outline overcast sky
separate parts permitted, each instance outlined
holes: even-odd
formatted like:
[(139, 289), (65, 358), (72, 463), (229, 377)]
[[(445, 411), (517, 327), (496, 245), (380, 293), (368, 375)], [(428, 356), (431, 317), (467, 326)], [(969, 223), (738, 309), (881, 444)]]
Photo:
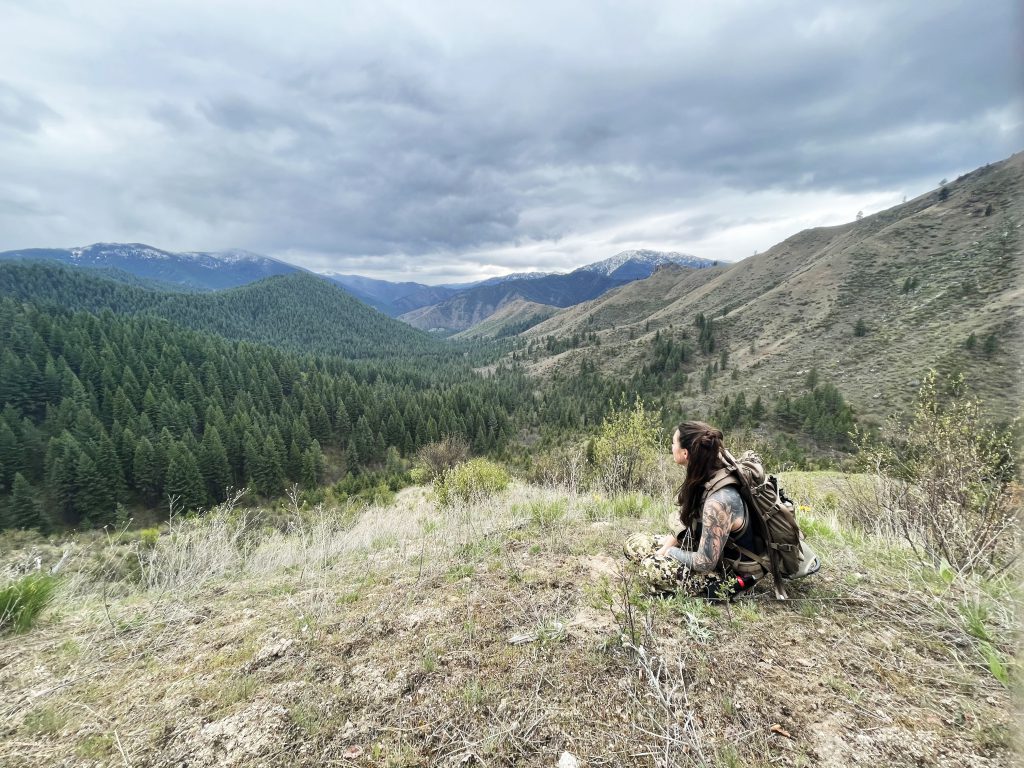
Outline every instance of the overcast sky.
[(839, 2), (674, 1), (656, 2), (281, 2), (210, 0), (173, 2), (0, 2), (0, 250), (131, 240), (173, 250), (249, 249), (315, 269), (432, 283), (536, 269), (567, 270), (631, 248), (648, 247), (725, 260), (739, 260), (809, 226), (840, 223), (900, 202), (961, 173), (1022, 150), (1023, 30), (1018, 0)]

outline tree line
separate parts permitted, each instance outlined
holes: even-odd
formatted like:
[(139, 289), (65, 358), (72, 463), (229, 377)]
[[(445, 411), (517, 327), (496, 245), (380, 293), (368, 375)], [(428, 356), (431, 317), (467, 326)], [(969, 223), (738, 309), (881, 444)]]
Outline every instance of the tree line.
[(424, 364), (423, 360), (357, 361), (302, 355), (180, 328), (161, 318), (67, 311), (0, 298), (0, 519), (6, 526), (101, 525), (114, 521), (120, 503), (156, 505), (172, 494), (183, 508), (196, 508), (223, 500), (227, 488), (247, 486), (265, 496), (279, 495), (289, 483), (317, 485), (330, 464), (337, 475), (360, 472), (383, 463), (390, 447), (403, 457), (446, 434), (462, 435), (478, 453), (501, 449), (512, 433), (512, 413), (529, 389), (512, 370), (485, 380), (464, 363)]

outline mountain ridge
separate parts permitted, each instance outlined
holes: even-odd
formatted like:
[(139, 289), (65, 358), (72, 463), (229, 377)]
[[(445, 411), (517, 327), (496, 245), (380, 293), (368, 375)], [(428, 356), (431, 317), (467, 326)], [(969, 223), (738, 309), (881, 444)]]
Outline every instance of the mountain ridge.
[[(799, 232), (761, 254), (727, 266), (687, 275), (668, 266), (648, 278), (560, 312), (522, 334), (534, 347), (529, 370), (544, 375), (576, 372), (585, 358), (610, 375), (625, 375), (648, 364), (656, 333), (694, 344), (698, 315), (713, 319), (718, 347), (713, 354), (694, 359), (688, 372), (717, 363), (721, 348), (727, 349), (729, 376), (712, 373), (709, 392), (666, 390), (665, 397), (680, 396), (685, 407), (711, 414), (725, 395), (776, 396), (809, 370), (816, 367), (825, 379), (835, 381), (859, 412), (876, 419), (906, 407), (913, 399), (916, 385), (928, 368), (963, 375), (1000, 416), (1009, 417), (1019, 399), (1021, 372), (1011, 353), (1021, 345), (1019, 308), (1024, 298), (1021, 282), (1021, 229), (1024, 214), (1024, 153), (979, 169), (915, 199), (857, 221)], [(585, 347), (549, 355), (539, 354), (543, 337), (565, 338), (590, 332), (599, 335), (600, 349)], [(984, 354), (983, 341), (995, 350)], [(972, 333), (978, 346), (969, 350)]]
[(0, 252), (0, 261), (54, 261), (72, 266), (91, 269), (118, 269), (144, 278), (200, 290), (217, 290), (239, 286), (272, 276), (289, 274), (306, 270), (276, 259), (237, 249), (218, 252), (191, 251), (183, 252), (168, 251), (141, 243), (99, 243), (69, 248), (33, 248)]
[(104, 310), (126, 315), (156, 315), (188, 329), (213, 333), (227, 339), (262, 343), (295, 352), (357, 358), (412, 355), (441, 348), (437, 340), (364, 304), (340, 287), (307, 271), (275, 276), (225, 290), (196, 293), (159, 292), (117, 282), (87, 270), (78, 270), (64, 265), (41, 262), (34, 263), (0, 262), (0, 294), (24, 301), (52, 305), (71, 310), (98, 313)]
[(693, 269), (711, 268), (719, 262), (677, 253), (643, 250), (622, 251), (606, 260), (582, 266), (568, 273), (556, 273), (539, 277), (506, 279), (498, 283), (481, 284), (463, 291), (439, 303), (401, 315), (400, 319), (424, 330), (458, 333), (464, 331), (485, 320), (507, 303), (518, 299), (558, 307), (568, 307), (592, 299), (623, 284), (648, 277), (658, 269), (668, 265), (675, 265)]

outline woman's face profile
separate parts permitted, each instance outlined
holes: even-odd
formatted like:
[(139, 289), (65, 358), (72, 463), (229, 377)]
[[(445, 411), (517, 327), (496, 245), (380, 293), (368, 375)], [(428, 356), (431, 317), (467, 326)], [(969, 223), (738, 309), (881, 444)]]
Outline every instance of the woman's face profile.
[(679, 442), (680, 436), (679, 430), (677, 428), (672, 437), (672, 455), (674, 462), (682, 466), (686, 466), (688, 462), (688, 450), (681, 447)]

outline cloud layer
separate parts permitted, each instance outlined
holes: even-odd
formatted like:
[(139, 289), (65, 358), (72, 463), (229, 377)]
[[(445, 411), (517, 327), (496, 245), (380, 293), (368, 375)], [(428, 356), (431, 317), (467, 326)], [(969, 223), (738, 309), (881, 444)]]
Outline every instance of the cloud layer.
[(844, 221), (920, 193), (940, 180), (1019, 151), (1022, 147), (1021, 21), (1015, 2), (845, 3), (750, 2), (520, 3), (132, 3), (95, 1), (87, 4), (0, 4), (0, 20), (7, 31), (0, 57), (0, 249), (133, 240), (173, 249), (247, 248), (320, 269), (433, 282), (535, 268), (568, 269), (631, 247), (660, 247), (718, 259), (739, 259), (806, 226)]

